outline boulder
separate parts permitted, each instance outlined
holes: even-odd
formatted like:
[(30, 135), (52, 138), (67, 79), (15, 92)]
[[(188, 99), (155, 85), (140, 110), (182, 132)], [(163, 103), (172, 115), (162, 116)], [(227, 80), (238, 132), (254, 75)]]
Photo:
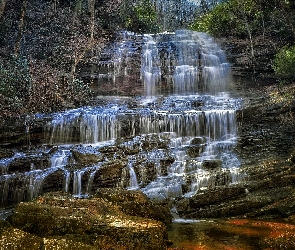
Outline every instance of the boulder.
[[(167, 235), (165, 225), (161, 222), (147, 217), (156, 217), (156, 213), (150, 212), (154, 208), (153, 204), (148, 202), (146, 197), (138, 191), (127, 191), (113, 190), (109, 189), (104, 191), (99, 192), (93, 197), (89, 199), (78, 199), (61, 192), (52, 193), (48, 193), (30, 202), (22, 203), (18, 204), (14, 214), (7, 219), (15, 230), (32, 235), (32, 247), (41, 238), (44, 244), (50, 246), (54, 249), (144, 249), (152, 249), (157, 250), (166, 249), (166, 239)], [(15, 242), (13, 233), (11, 237), (6, 236), (6, 245)], [(162, 211), (159, 207), (157, 211)], [(3, 235), (2, 231), (0, 239)]]
[(104, 155), (100, 153), (94, 148), (90, 147), (92, 146), (87, 147), (79, 146), (72, 149), (71, 152), (75, 161), (79, 164), (88, 165), (95, 164), (104, 160)]
[(170, 224), (172, 220), (172, 217), (167, 205), (165, 204), (154, 204), (142, 191), (136, 190), (131, 191), (119, 188), (115, 189), (98, 189), (93, 197), (97, 197), (105, 199), (119, 206), (121, 211), (129, 215), (136, 216), (153, 219), (162, 222), (166, 224)]
[(95, 190), (98, 188), (113, 188), (118, 186), (121, 182), (122, 171), (127, 165), (127, 161), (123, 160), (111, 160), (113, 161), (106, 162), (99, 168), (94, 177), (93, 186), (93, 190)]
[(202, 164), (202, 167), (206, 170), (212, 170), (220, 168), (222, 164), (222, 161), (220, 160), (204, 160)]

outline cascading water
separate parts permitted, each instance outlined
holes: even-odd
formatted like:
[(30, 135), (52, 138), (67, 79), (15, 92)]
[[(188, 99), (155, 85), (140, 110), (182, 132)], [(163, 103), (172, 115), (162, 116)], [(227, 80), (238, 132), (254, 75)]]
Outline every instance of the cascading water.
[[(237, 137), (236, 110), (241, 106), (240, 99), (233, 98), (226, 92), (230, 83), (230, 66), (226, 60), (225, 54), (208, 34), (186, 30), (179, 30), (175, 32), (164, 32), (159, 34), (139, 35), (128, 32), (121, 32), (119, 41), (99, 55), (97, 66), (97, 84), (122, 84), (135, 78), (141, 79), (145, 97), (131, 99), (117, 98), (106, 98), (103, 105), (83, 107), (50, 115), (49, 120), (44, 129), (46, 139), (45, 143), (49, 145), (58, 145), (55, 152), (44, 152), (50, 159), (49, 164), (31, 164), (32, 168), (20, 173), (10, 171), (10, 165), (15, 159), (29, 157), (23, 153), (18, 153), (11, 158), (0, 159), (0, 179), (1, 195), (0, 206), (5, 206), (36, 197), (41, 191), (44, 179), (60, 171), (61, 179), (60, 189), (79, 197), (87, 196), (99, 179), (98, 175), (102, 164), (114, 161), (124, 157), (128, 158), (126, 163), (122, 162), (122, 177), (115, 185), (133, 189), (141, 189), (150, 197), (158, 200), (192, 195), (202, 189), (233, 183), (240, 180), (239, 169), (239, 160), (233, 151)], [(106, 145), (113, 145), (123, 138), (129, 138), (130, 145), (122, 143), (123, 152), (109, 153), (97, 163), (75, 165), (74, 148), (76, 144), (82, 144), (82, 148), (91, 145), (91, 157), (99, 158), (98, 151)], [(167, 4), (175, 8), (176, 4), (172, 1), (153, 1), (160, 13), (174, 13)], [(193, 11), (197, 3), (182, 0), (180, 4), (191, 7), (186, 11)], [(183, 10), (176, 10), (182, 14), (179, 18), (185, 22), (189, 16)], [(139, 152), (137, 157), (126, 156), (124, 150)], [(167, 16), (162, 15), (163, 25), (167, 23)], [(168, 148), (161, 146), (162, 141), (167, 142)], [(148, 148), (143, 140), (149, 141)], [(19, 188), (19, 179), (23, 185)]]
[[(162, 86), (167, 86), (176, 94), (190, 94), (200, 92), (218, 93), (226, 90), (230, 81), (230, 66), (226, 59), (225, 54), (209, 35), (205, 33), (186, 30), (179, 30), (174, 33), (165, 33), (152, 36), (151, 35), (145, 36), (146, 41), (143, 47), (142, 73), (147, 96), (152, 96), (161, 93)], [(159, 90), (157, 92), (157, 86)]]

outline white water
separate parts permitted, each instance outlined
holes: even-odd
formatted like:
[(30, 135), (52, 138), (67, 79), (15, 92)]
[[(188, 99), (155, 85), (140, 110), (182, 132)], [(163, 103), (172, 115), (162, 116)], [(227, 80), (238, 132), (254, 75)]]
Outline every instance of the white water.
[(226, 59), (225, 53), (214, 41), (212, 37), (205, 33), (186, 30), (178, 30), (174, 33), (165, 33), (153, 35), (144, 35), (144, 44), (142, 48), (142, 79), (144, 83), (146, 96), (153, 96), (159, 94), (162, 85), (169, 86), (173, 93), (178, 94), (192, 94), (200, 91), (205, 92), (216, 93), (224, 91), (227, 89), (230, 78), (230, 66)]
[[(240, 106), (240, 100), (232, 97), (226, 91), (231, 82), (229, 65), (226, 61), (225, 54), (209, 35), (185, 30), (180, 30), (173, 33), (166, 33), (140, 36), (128, 33), (113, 51), (112, 60), (105, 61), (103, 74), (113, 79), (113, 83), (128, 78), (132, 53), (136, 53), (135, 58), (141, 60), (141, 66), (138, 70), (146, 96), (141, 98), (133, 99), (115, 98), (104, 105), (80, 108), (52, 114), (51, 121), (46, 124), (45, 131), (46, 143), (60, 145), (58, 151), (51, 156), (50, 166), (41, 171), (35, 164), (31, 171), (18, 175), (9, 173), (9, 165), (16, 157), (9, 159), (1, 159), (0, 164), (2, 175), (0, 181), (2, 190), (1, 200), (3, 205), (8, 200), (20, 201), (36, 197), (40, 192), (44, 179), (59, 169), (64, 172), (63, 190), (69, 192), (78, 197), (86, 196), (90, 193), (99, 165), (86, 166), (80, 169), (67, 168), (71, 154), (71, 149), (76, 143), (85, 146), (91, 144), (95, 148), (98, 144), (124, 137), (136, 137), (131, 141), (130, 148), (136, 143), (140, 145), (141, 155), (148, 162), (155, 164), (156, 172), (156, 177), (145, 186), (139, 181), (132, 160), (127, 167), (129, 179), (126, 188), (143, 190), (149, 197), (159, 200), (181, 196), (190, 196), (202, 189), (238, 182), (241, 177), (239, 173), (239, 160), (233, 151), (237, 137), (236, 111)], [(155, 148), (149, 151), (144, 150), (137, 137), (147, 137), (152, 141), (155, 134), (158, 140), (169, 140), (169, 149), (161, 149)], [(142, 39), (143, 44), (140, 57), (132, 45), (138, 46), (138, 39)], [(24, 187), (11, 191), (18, 178), (22, 179)], [(169, 166), (161, 165), (161, 161), (166, 161), (170, 157), (176, 161)], [(137, 105), (129, 105), (130, 100)], [(129, 145), (123, 145), (127, 149)]]

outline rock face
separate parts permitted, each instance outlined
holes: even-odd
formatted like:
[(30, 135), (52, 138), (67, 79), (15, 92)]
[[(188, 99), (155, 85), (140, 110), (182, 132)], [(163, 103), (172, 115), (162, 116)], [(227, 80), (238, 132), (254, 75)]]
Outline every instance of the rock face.
[[(250, 99), (248, 105), (239, 115), (239, 134), (238, 143), (236, 150), (242, 162), (240, 175), (244, 176), (239, 184), (231, 185), (224, 181), (216, 183), (207, 189), (200, 191), (192, 197), (183, 197), (175, 199), (175, 206), (178, 211), (180, 217), (200, 219), (201, 218), (241, 217), (262, 218), (286, 218), (295, 213), (294, 193), (295, 175), (294, 139), (295, 133), (294, 119), (295, 105), (294, 98), (290, 100), (286, 103), (273, 100), (264, 92), (261, 96)], [(218, 169), (218, 162), (213, 161), (209, 161), (204, 164), (210, 170)]]
[(153, 249), (157, 250), (166, 249), (166, 237), (167, 237), (165, 224), (158, 220), (168, 223), (171, 219), (167, 208), (152, 204), (143, 193), (136, 191), (127, 191), (120, 189), (101, 189), (91, 199), (76, 199), (64, 193), (48, 193), (30, 202), (24, 203), (20, 203), (16, 208), (15, 214), (7, 219), (11, 226), (0, 222), (0, 242), (6, 245), (16, 246), (22, 244), (26, 247), (21, 249), (38, 249), (42, 246), (49, 249)]
[(188, 218), (192, 219), (209, 218), (244, 217), (254, 218), (269, 219), (287, 218), (295, 213), (295, 201), (294, 203), (295, 166), (293, 162), (289, 161), (266, 162), (262, 165), (245, 167), (244, 172), (246, 173), (244, 181), (236, 185), (224, 186), (218, 186), (201, 191), (189, 198), (182, 197), (175, 199), (175, 206), (180, 217)]

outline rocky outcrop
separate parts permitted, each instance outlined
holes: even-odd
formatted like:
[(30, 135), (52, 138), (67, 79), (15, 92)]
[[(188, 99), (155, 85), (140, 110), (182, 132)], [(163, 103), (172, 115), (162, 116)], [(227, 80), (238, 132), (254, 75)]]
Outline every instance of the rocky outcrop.
[(167, 208), (154, 205), (139, 191), (126, 191), (119, 189), (104, 189), (98, 191), (96, 195), (89, 199), (76, 199), (64, 193), (48, 193), (31, 202), (21, 203), (17, 206), (14, 214), (7, 219), (11, 226), (5, 225), (0, 226), (0, 242), (6, 245), (16, 246), (24, 243), (24, 249), (39, 249), (42, 247), (56, 249), (156, 249), (154, 250), (166, 249), (166, 228), (164, 224), (155, 219), (159, 219), (165, 222), (170, 220), (166, 218)]
[[(295, 213), (294, 194), (295, 175), (294, 156), (294, 143), (293, 139), (295, 135), (294, 118), (295, 105), (294, 98), (284, 100), (279, 94), (276, 100), (273, 96), (269, 96), (264, 92), (259, 96), (251, 98), (248, 102), (245, 108), (238, 113), (239, 135), (236, 151), (242, 164), (240, 174), (243, 177), (238, 185), (229, 185), (227, 181), (216, 182), (212, 185), (208, 185), (207, 189), (198, 191), (194, 196), (188, 198), (182, 197), (175, 200), (175, 205), (181, 217), (198, 219), (203, 218), (237, 217), (266, 218), (286, 218)], [(219, 163), (214, 161), (210, 161), (202, 163), (209, 170), (214, 171), (218, 170)], [(293, 93), (292, 85), (284, 90), (287, 93)]]
[(209, 218), (244, 217), (259, 218), (287, 218), (295, 213), (294, 190), (295, 178), (295, 166), (289, 162), (269, 162), (265, 165), (246, 167), (243, 172), (247, 173), (244, 180), (239, 184), (227, 186), (220, 186), (203, 190), (189, 198), (182, 197), (175, 200), (175, 205), (180, 217), (188, 218), (192, 219)]

